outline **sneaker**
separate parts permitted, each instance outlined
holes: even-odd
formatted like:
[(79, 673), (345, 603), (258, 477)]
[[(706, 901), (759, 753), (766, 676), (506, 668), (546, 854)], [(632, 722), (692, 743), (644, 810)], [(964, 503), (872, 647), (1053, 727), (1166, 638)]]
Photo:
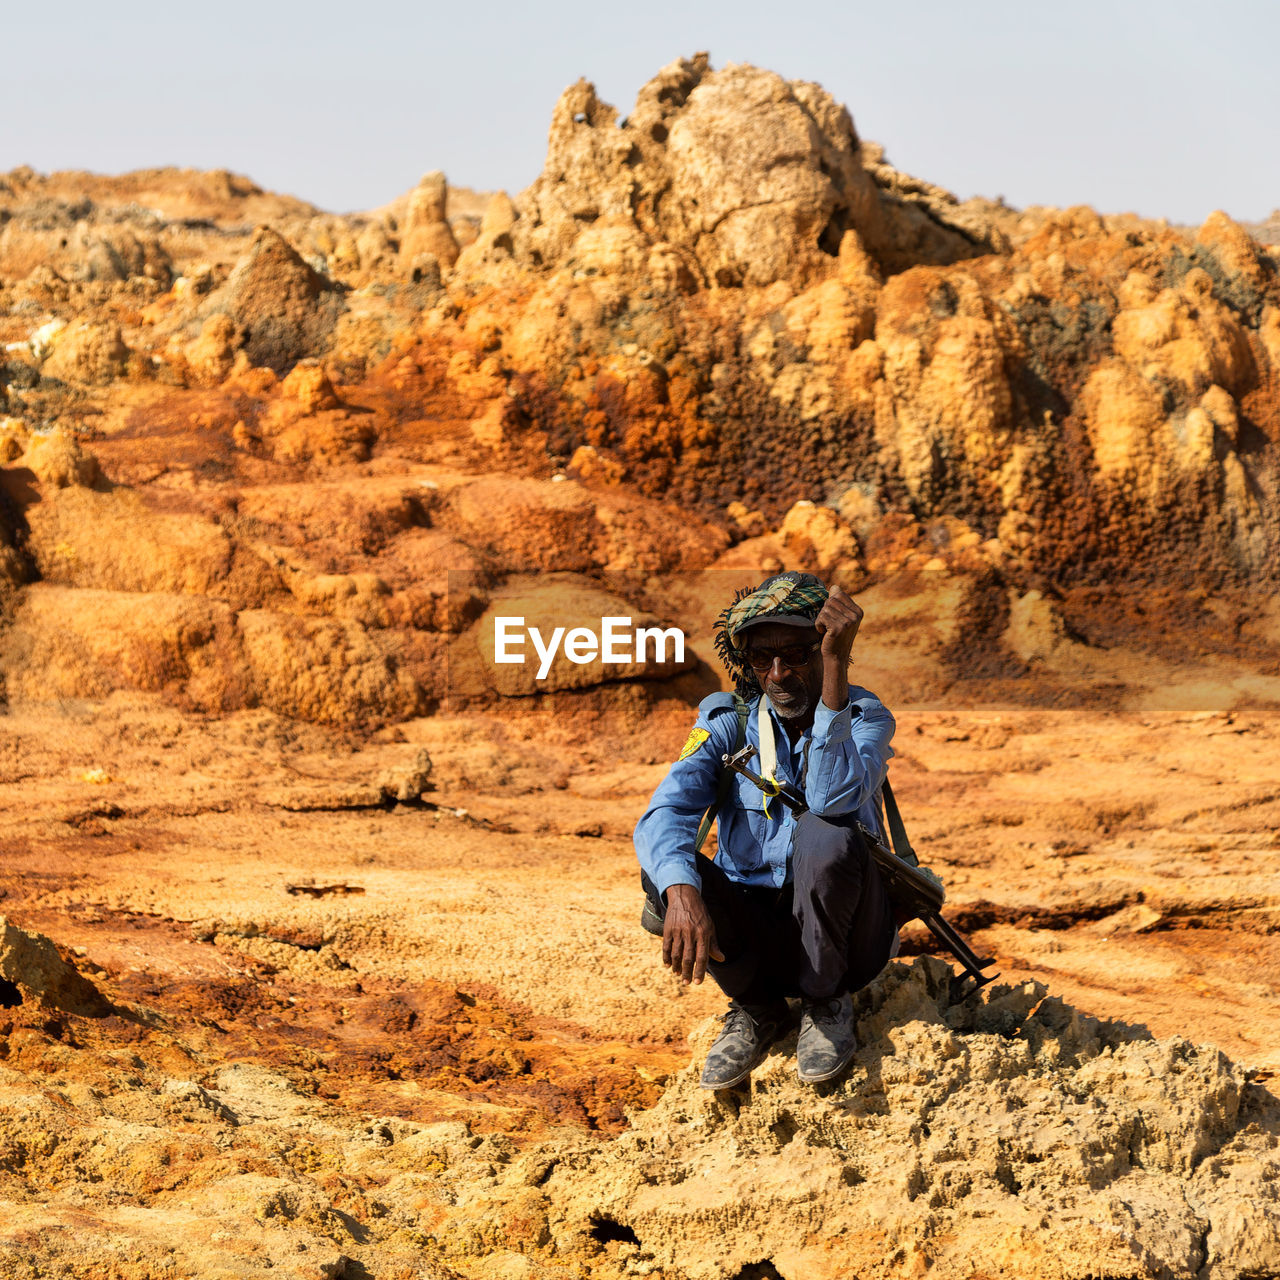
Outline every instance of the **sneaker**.
[(847, 1067), (858, 1047), (853, 1021), (852, 998), (848, 992), (841, 996), (816, 1000), (805, 999), (802, 1003), (803, 1009), (797, 1045), (797, 1067), (800, 1080), (808, 1084), (820, 1083), (836, 1077)]
[(765, 1056), (787, 1018), (786, 1005), (745, 1006), (731, 1001), (720, 1033), (709, 1052), (700, 1081), (701, 1087), (707, 1089), (724, 1089), (739, 1084)]

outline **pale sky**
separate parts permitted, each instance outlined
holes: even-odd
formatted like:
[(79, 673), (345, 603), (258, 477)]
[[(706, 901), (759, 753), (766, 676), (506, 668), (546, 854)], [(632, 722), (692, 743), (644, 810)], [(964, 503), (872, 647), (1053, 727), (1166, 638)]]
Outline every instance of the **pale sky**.
[(0, 172), (24, 163), (44, 172), (68, 167), (110, 172), (168, 164), (245, 172), (261, 185), (339, 211), (378, 207), (439, 167), (454, 184), (519, 192), (541, 169), (552, 106), (562, 89), (583, 75), (625, 115), (641, 85), (668, 61), (707, 49), (714, 65), (749, 62), (822, 85), (849, 108), (862, 137), (884, 143), (891, 163), (964, 196), (1003, 196), (1014, 205), (1076, 203), (1196, 224), (1217, 207), (1242, 220), (1260, 220), (1280, 205), (1280, 8), (1279, 0), (1075, 0), (1071, 3), (809, 0), (606, 3), (577, 0), (343, 4), (226, 0), (211, 4), (6, 0), (0, 8)]

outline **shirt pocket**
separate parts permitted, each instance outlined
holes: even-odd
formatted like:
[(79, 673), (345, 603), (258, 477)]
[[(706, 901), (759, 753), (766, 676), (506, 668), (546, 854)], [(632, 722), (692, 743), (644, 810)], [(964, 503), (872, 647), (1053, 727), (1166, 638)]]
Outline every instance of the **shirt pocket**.
[(765, 796), (755, 784), (739, 776), (730, 797), (731, 830), (721, 844), (726, 860), (742, 873), (757, 871), (766, 864), (765, 845), (772, 827), (777, 824), (777, 815), (774, 804), (782, 804), (780, 800), (770, 799), (770, 812), (774, 814), (773, 818), (767, 817), (764, 811)]

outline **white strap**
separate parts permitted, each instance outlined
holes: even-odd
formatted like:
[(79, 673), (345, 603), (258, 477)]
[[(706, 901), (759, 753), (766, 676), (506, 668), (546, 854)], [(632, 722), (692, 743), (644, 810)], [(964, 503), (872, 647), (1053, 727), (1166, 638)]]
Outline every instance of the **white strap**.
[[(761, 778), (767, 782), (776, 782), (777, 755), (774, 728), (768, 698), (762, 694), (757, 707), (757, 726), (759, 745), (758, 750)], [(769, 796), (767, 792), (764, 802), (765, 815), (769, 815)]]
[(761, 776), (767, 780), (776, 780), (777, 756), (774, 729), (769, 710), (769, 702), (766, 696), (762, 695), (759, 701), (757, 711), (757, 725), (759, 744), (759, 759)]

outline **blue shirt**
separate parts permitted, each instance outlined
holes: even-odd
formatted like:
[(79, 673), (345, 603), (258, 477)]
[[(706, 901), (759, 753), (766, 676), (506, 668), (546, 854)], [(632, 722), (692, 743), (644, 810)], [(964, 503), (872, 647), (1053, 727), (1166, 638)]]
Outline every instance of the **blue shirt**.
[[(865, 689), (852, 687), (846, 707), (835, 713), (819, 701), (812, 726), (793, 744), (782, 721), (772, 710), (777, 757), (776, 777), (802, 788), (810, 811), (820, 816), (853, 815), (871, 830), (883, 833), (876, 800), (886, 773), (896, 721), (882, 702)], [(635, 828), (634, 841), (641, 866), (660, 893), (676, 883), (702, 888), (693, 845), (703, 813), (715, 802), (723, 756), (732, 752), (738, 723), (730, 694), (715, 694), (703, 700), (683, 758), (674, 763)], [(751, 885), (781, 887), (791, 879), (790, 859), (797, 818), (778, 798), (770, 798), (766, 815), (764, 793), (754, 784), (737, 774), (718, 819), (718, 848), (715, 861), (731, 879)], [(757, 696), (751, 700), (745, 743), (758, 749)], [(758, 755), (748, 766), (759, 773)], [(694, 747), (701, 730), (708, 736)]]

